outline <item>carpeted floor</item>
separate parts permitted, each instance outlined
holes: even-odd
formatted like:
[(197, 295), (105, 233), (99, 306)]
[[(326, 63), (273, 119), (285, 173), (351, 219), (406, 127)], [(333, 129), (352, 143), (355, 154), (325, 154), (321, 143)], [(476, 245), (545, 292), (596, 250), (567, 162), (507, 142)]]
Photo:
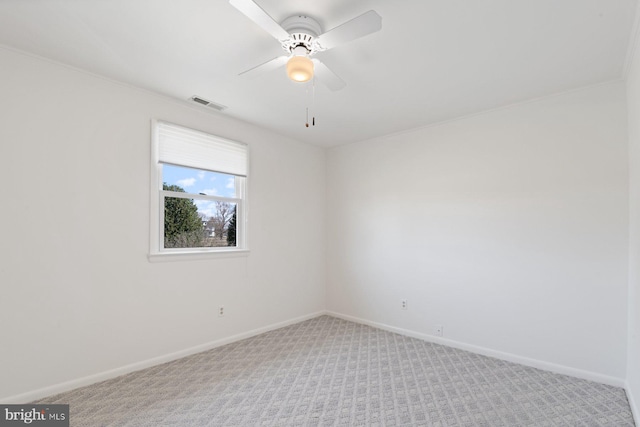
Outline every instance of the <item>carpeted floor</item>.
[(37, 403), (70, 403), (71, 426), (484, 426), (634, 426), (624, 389), (556, 374), (415, 339), (327, 316), (323, 316), (175, 361), (45, 399)]

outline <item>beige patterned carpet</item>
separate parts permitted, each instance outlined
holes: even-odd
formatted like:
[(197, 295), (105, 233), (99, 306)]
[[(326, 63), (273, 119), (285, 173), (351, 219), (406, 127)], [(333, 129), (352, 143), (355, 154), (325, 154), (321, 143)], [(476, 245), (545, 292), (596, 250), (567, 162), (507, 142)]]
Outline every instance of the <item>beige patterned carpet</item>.
[(626, 395), (622, 389), (531, 368), (411, 338), (327, 316), (323, 316), (185, 358), (45, 399), (38, 403), (69, 403), (72, 426), (483, 426), (634, 426)]

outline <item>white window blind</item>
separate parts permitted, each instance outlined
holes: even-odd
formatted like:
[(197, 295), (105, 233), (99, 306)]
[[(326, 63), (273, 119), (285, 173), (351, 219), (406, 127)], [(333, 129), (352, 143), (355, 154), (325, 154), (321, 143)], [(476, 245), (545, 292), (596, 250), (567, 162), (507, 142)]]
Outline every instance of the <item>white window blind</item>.
[(159, 162), (230, 174), (243, 177), (247, 177), (247, 146), (242, 143), (228, 140), (166, 122), (158, 121), (156, 126)]

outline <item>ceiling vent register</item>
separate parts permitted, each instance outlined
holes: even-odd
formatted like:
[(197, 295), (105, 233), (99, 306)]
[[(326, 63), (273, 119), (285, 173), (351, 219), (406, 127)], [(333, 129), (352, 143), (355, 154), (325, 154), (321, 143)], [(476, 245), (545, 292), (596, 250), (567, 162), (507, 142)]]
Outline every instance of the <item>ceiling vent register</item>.
[(226, 106), (209, 101), (201, 97), (195, 96), (193, 96), (189, 99), (194, 102), (207, 107), (218, 111), (222, 111), (226, 109), (227, 108)]

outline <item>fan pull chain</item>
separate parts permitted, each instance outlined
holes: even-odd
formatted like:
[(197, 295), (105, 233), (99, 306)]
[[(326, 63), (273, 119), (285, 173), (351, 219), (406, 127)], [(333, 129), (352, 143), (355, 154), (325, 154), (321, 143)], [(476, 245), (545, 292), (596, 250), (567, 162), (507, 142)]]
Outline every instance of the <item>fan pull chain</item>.
[[(315, 116), (313, 116), (313, 110), (315, 107), (315, 75), (312, 80), (312, 91), (311, 95), (312, 99), (311, 101), (312, 117), (311, 126), (315, 126)], [(306, 109), (306, 116), (305, 127), (309, 128), (309, 106), (307, 106)], [(306, 89), (307, 99), (307, 105), (309, 105), (309, 89), (308, 85)]]

